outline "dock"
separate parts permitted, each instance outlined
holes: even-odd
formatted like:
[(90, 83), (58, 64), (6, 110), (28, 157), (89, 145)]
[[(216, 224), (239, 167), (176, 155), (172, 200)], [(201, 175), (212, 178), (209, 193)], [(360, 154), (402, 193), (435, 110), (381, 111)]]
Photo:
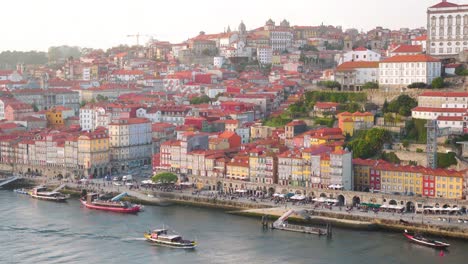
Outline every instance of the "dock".
[(8, 184), (12, 182), (17, 180), (20, 177), (15, 176), (13, 177), (8, 178), (1, 182), (0, 183), (0, 189), (3, 186)]
[[(315, 227), (306, 226), (289, 224), (287, 220), (291, 215), (296, 214), (303, 214), (292, 209), (291, 209), (279, 217), (276, 221), (271, 224), (271, 228), (280, 230), (310, 234), (314, 234), (320, 236), (325, 235), (330, 239), (332, 234), (332, 229), (330, 224), (327, 224), (326, 229)], [(268, 221), (270, 216), (266, 215), (262, 217), (262, 227), (269, 227)]]

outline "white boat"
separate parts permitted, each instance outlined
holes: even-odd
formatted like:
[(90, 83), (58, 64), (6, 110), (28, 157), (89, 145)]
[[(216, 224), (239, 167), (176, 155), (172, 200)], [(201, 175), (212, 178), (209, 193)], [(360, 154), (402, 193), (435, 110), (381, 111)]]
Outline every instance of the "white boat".
[(31, 197), (36, 199), (49, 201), (60, 202), (64, 202), (70, 197), (69, 195), (65, 195), (59, 192), (50, 192), (44, 187), (40, 186), (32, 189), (32, 190), (29, 194)]
[(184, 240), (180, 235), (174, 233), (170, 233), (167, 229), (156, 229), (148, 233), (145, 233), (144, 236), (146, 239), (148, 241), (155, 244), (173, 248), (192, 249), (193, 249), (197, 246), (195, 241), (188, 240)]

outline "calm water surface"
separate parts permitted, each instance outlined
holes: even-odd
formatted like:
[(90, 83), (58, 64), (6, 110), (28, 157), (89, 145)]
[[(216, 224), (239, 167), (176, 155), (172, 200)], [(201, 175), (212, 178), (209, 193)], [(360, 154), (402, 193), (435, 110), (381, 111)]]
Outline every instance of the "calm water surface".
[[(0, 263), (241, 263), (245, 264), (250, 263), (345, 263), (349, 264), (378, 263), (468, 263), (468, 243), (460, 241), (448, 240), (453, 246), (442, 258), (436, 250), (408, 243), (400, 233), (364, 232), (348, 230), (334, 229), (333, 239), (329, 240), (310, 235), (280, 231), (262, 231), (259, 220), (226, 214), (220, 211), (177, 206), (169, 207), (146, 207), (144, 212), (137, 215), (124, 215), (90, 210), (82, 207), (77, 200), (72, 200), (67, 203), (61, 204), (35, 200), (3, 189), (0, 193)], [(151, 245), (142, 239), (142, 234), (149, 229), (158, 227), (165, 224), (187, 237), (198, 240), (197, 250), (184, 250), (160, 247)]]

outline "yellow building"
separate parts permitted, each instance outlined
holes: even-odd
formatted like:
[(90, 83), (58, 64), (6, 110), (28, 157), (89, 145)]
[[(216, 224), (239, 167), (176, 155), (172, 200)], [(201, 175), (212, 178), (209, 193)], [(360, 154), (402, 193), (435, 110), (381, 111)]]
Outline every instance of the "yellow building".
[(85, 176), (102, 177), (108, 174), (111, 168), (107, 167), (110, 161), (109, 148), (109, 137), (106, 130), (101, 129), (90, 132), (86, 132), (78, 137), (78, 163), (80, 167), (84, 169)]
[(330, 184), (330, 155), (326, 154), (322, 154), (320, 158), (320, 171), (321, 183), (322, 187), (328, 187)]
[(441, 197), (451, 199), (461, 199), (463, 194), (463, 172), (446, 170), (435, 170), (433, 174), (435, 174), (435, 193), (436, 197)]
[(349, 134), (351, 137), (354, 133), (354, 131), (359, 130), (372, 128), (374, 125), (374, 115), (369, 112), (360, 113), (362, 112), (348, 113), (350, 112), (344, 112), (339, 114), (338, 115), (338, 127), (342, 129), (344, 135)]
[(386, 163), (378, 165), (374, 168), (380, 171), (381, 181), (381, 191), (388, 193), (397, 193), (421, 195), (423, 194), (423, 174), (426, 168), (419, 166), (400, 166), (395, 164)]
[(274, 129), (273, 127), (265, 126), (264, 126), (260, 123), (256, 123), (255, 125), (251, 126), (250, 131), (251, 129), (251, 134), (250, 138), (253, 140), (258, 139), (267, 139), (271, 138)]
[(226, 177), (237, 180), (249, 181), (249, 156), (235, 156), (226, 166)]
[(73, 109), (61, 106), (57, 106), (46, 111), (46, 115), (47, 123), (48, 127), (56, 128), (64, 126), (65, 123), (64, 120), (75, 115)]

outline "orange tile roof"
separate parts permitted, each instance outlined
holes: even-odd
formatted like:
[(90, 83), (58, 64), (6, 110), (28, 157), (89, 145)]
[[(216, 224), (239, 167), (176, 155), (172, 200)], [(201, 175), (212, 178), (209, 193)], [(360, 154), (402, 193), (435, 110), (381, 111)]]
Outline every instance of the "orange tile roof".
[(386, 59), (380, 62), (381, 63), (392, 63), (411, 62), (440, 62), (440, 60), (425, 54), (419, 54), (415, 55), (397, 55)]
[(345, 62), (339, 65), (336, 69), (338, 71), (344, 71), (353, 70), (359, 68), (378, 68), (379, 66), (379, 62), (369, 61), (348, 61), (350, 62)]

